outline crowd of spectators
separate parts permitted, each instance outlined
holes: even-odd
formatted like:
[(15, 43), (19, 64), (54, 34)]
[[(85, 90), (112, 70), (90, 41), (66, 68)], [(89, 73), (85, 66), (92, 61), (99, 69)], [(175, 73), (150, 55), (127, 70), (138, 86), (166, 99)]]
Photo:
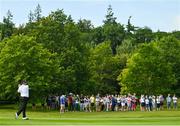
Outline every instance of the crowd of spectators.
[(166, 98), (162, 95), (142, 95), (138, 98), (134, 92), (134, 94), (122, 95), (108, 95), (102, 96), (98, 94), (95, 96), (96, 95), (87, 96), (80, 94), (82, 95), (77, 95), (70, 93), (67, 95), (55, 96), (51, 96), (47, 97), (46, 101), (46, 105), (47, 109), (51, 110), (52, 109), (60, 109), (60, 113), (71, 111), (69, 112), (80, 111), (88, 112), (115, 111), (135, 111), (137, 110), (137, 106), (140, 107), (140, 111), (153, 111), (158, 110), (156, 111), (162, 110), (166, 106), (168, 110), (173, 109), (177, 110), (178, 99), (175, 94), (172, 97), (169, 93)]

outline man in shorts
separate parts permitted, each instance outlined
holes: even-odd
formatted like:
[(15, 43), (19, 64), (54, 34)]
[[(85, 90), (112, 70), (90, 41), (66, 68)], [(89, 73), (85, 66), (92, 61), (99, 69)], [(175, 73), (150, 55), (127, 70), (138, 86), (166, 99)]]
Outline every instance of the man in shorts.
[(65, 101), (66, 99), (64, 95), (63, 94), (60, 98), (60, 113), (64, 113), (65, 111)]

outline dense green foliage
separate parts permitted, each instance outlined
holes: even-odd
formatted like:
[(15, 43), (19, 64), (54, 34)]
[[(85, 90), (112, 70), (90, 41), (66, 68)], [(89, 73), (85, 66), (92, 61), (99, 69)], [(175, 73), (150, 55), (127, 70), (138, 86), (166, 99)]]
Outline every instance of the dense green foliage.
[(59, 66), (57, 58), (55, 53), (51, 53), (40, 44), (37, 43), (33, 37), (25, 36), (13, 36), (9, 38), (11, 39), (6, 39), (2, 42), (0, 46), (1, 50), (0, 55), (1, 58), (0, 63), (0, 77), (1, 75), (0, 82), (0, 86), (1, 86), (0, 90), (1, 94), (0, 95), (1, 97), (10, 98), (14, 98), (16, 97), (15, 93), (16, 93), (19, 82), (22, 78), (26, 79), (28, 82), (33, 91), (37, 92), (37, 94), (39, 94), (43, 95), (50, 87), (53, 88), (53, 86), (51, 86), (52, 78), (54, 74), (58, 73), (59, 69)]
[(16, 91), (20, 80), (25, 79), (29, 82), (31, 89), (30, 93), (33, 100), (41, 100), (49, 94), (59, 94), (72, 92), (79, 94), (98, 94), (96, 93), (104, 94), (109, 93), (116, 94), (120, 92), (125, 93), (129, 92), (146, 93), (165, 93), (169, 92), (176, 93), (180, 91), (180, 35), (180, 31), (175, 31), (170, 33), (161, 31), (153, 32), (150, 28), (146, 27), (141, 28), (133, 25), (130, 20), (132, 17), (130, 16), (126, 25), (117, 22), (111, 6), (108, 7), (104, 22), (102, 26), (94, 27), (90, 20), (81, 19), (76, 23), (71, 17), (71, 15), (67, 15), (61, 10), (52, 11), (48, 16), (44, 17), (41, 13), (41, 8), (39, 4), (34, 11), (30, 11), (28, 16), (29, 22), (16, 27), (12, 21), (13, 16), (9, 10), (2, 23), (0, 21), (0, 99), (15, 99), (17, 95)]
[(180, 52), (179, 54), (180, 46), (180, 42), (175, 39), (171, 37), (166, 37), (168, 38), (161, 39), (159, 42), (155, 41), (148, 44), (146, 43), (140, 46), (134, 54), (129, 59), (127, 64), (127, 68), (124, 69), (122, 73), (119, 77), (119, 79), (121, 82), (122, 88), (122, 92), (131, 92), (135, 91), (140, 94), (145, 93), (145, 94), (158, 93), (165, 93), (172, 92), (172, 87), (177, 84), (177, 80), (180, 72), (175, 69), (179, 69), (177, 64), (180, 60)]

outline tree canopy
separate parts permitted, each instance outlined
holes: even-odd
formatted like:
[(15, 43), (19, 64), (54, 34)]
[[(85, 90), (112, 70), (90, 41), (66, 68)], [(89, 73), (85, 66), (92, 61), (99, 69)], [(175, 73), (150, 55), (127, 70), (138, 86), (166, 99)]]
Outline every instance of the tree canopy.
[(120, 83), (122, 87), (122, 92), (132, 92), (134, 91), (140, 94), (163, 93), (173, 92), (175, 91), (171, 88), (175, 85), (177, 85), (179, 74), (175, 69), (179, 69), (177, 64), (180, 60), (178, 50), (180, 50), (180, 41), (177, 40), (171, 37), (165, 37), (159, 41), (155, 41), (150, 43), (149, 44), (145, 43), (138, 48), (132, 56), (128, 59), (127, 66), (123, 71), (119, 77)]
[(41, 7), (39, 4), (34, 11), (30, 10), (27, 23), (15, 26), (13, 22), (13, 14), (9, 11), (0, 24), (0, 99), (8, 99), (15, 100), (17, 96), (16, 93), (19, 81), (25, 79), (27, 80), (31, 88), (30, 92), (31, 100), (34, 101), (41, 100), (49, 94), (65, 94), (71, 92), (77, 94), (83, 94), (88, 95), (100, 93), (101, 94), (113, 94), (135, 92), (139, 94), (144, 93), (148, 94), (153, 93), (165, 93), (170, 92), (179, 94), (180, 88), (180, 36), (180, 31), (165, 32), (160, 30), (156, 31), (151, 30), (149, 27), (140, 27), (136, 26), (131, 23), (132, 15), (127, 20), (127, 25), (117, 21), (111, 6), (109, 6), (102, 25), (95, 27), (90, 20), (84, 19), (80, 19), (76, 22), (70, 15), (66, 15), (62, 8), (51, 12), (48, 16), (43, 16)]
[[(15, 97), (15, 96), (19, 82), (23, 79), (27, 80), (29, 84), (32, 89), (37, 91), (43, 93), (43, 91), (47, 91), (49, 87), (51, 87), (52, 78), (54, 74), (58, 73), (59, 69), (58, 61), (56, 59), (56, 53), (51, 53), (40, 44), (38, 44), (35, 40), (35, 38), (27, 36), (13, 36), (8, 39), (4, 39), (1, 43), (0, 48), (1, 48), (0, 57), (1, 57), (0, 64), (0, 81), (1, 89), (0, 87), (1, 92), (0, 96), (5, 98), (7, 99)], [(40, 87), (43, 90), (39, 90)]]

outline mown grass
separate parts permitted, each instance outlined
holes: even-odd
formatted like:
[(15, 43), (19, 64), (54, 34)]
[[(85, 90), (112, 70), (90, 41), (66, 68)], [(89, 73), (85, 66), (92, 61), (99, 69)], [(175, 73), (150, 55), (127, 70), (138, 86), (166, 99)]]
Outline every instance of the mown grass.
[(169, 111), (165, 110), (163, 111), (143, 112), (138, 111), (134, 112), (91, 112), (93, 113), (87, 112), (69, 112), (62, 114), (61, 114), (57, 111), (35, 111), (29, 110), (28, 109), (27, 114), (30, 119), (31, 120), (24, 120), (20, 119), (22, 118), (21, 116), (16, 120), (14, 115), (17, 109), (5, 107), (0, 109), (0, 125), (4, 125), (12, 126), (19, 125), (24, 126), (28, 125), (37, 126), (50, 126), (54, 125), (69, 126), (74, 126), (72, 125), (79, 126), (90, 125), (97, 126), (95, 125), (101, 126), (108, 125), (106, 126), (115, 125), (180, 125), (180, 111)]

